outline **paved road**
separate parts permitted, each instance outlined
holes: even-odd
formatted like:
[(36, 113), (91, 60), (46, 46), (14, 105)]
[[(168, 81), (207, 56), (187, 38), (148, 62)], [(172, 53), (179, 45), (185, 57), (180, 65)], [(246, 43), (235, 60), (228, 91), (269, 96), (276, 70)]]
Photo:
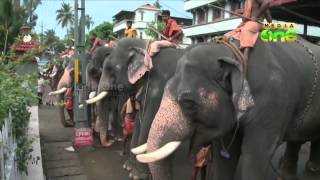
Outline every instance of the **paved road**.
[[(42, 152), (45, 157), (43, 158), (45, 167), (44, 168), (49, 176), (54, 177), (50, 179), (63, 180), (61, 179), (76, 180), (128, 180), (128, 173), (122, 169), (122, 165), (125, 160), (125, 157), (120, 156), (121, 143), (114, 144), (111, 148), (100, 148), (82, 149), (78, 152), (66, 152), (63, 148), (70, 145), (73, 137), (73, 132), (72, 128), (64, 128), (59, 121), (55, 107), (44, 106), (39, 108), (40, 129), (41, 141), (43, 146)], [(179, 162), (180, 166), (175, 166), (174, 173), (174, 179), (181, 180), (190, 179), (191, 171), (190, 162), (181, 162), (181, 159), (185, 159), (187, 156), (187, 152), (180, 150), (184, 148), (180, 148), (178, 155), (178, 157), (174, 160)], [(309, 145), (305, 144), (300, 153), (300, 161), (299, 166), (300, 180), (319, 180), (320, 176), (314, 177), (307, 177), (303, 175), (304, 165), (309, 155)], [(283, 152), (283, 145), (275, 155), (273, 163), (277, 164), (280, 156)], [(187, 146), (186, 142), (183, 146)]]

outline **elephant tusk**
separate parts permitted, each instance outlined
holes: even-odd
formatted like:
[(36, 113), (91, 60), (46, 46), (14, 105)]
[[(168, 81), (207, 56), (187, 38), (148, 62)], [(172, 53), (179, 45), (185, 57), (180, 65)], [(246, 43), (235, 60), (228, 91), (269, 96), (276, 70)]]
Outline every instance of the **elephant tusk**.
[(79, 109), (82, 109), (83, 108), (83, 104), (80, 104), (79, 107)]
[(68, 89), (64, 87), (56, 91), (51, 92), (48, 94), (49, 96), (56, 95), (64, 93), (64, 92)]
[(93, 91), (89, 93), (89, 99), (91, 99), (96, 96), (96, 92), (94, 91)]
[(135, 148), (131, 149), (131, 152), (136, 155), (144, 153), (147, 151), (147, 143), (144, 144), (139, 146)]
[(56, 72), (55, 72), (51, 74), (50, 73), (49, 77), (52, 78), (58, 73)]
[(159, 161), (167, 157), (171, 154), (180, 146), (181, 142), (182, 141), (174, 141), (170, 142), (155, 151), (148, 153), (144, 154), (140, 154), (136, 156), (137, 160), (142, 163), (151, 163)]
[(102, 92), (96, 96), (90, 99), (86, 100), (87, 105), (88, 104), (92, 104), (97, 102), (104, 98), (106, 96), (107, 96), (108, 93), (105, 91)]

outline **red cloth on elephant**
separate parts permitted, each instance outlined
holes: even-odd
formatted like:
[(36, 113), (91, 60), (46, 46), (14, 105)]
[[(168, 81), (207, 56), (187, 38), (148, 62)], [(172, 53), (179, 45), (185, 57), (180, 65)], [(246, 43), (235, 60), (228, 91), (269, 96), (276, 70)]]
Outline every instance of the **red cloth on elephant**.
[(254, 21), (245, 21), (247, 22), (242, 22), (237, 28), (232, 31), (229, 32), (224, 35), (225, 36), (229, 38), (232, 37), (240, 41), (240, 48), (254, 47), (255, 44), (259, 36), (259, 32), (263, 29), (263, 25), (258, 23)]
[(72, 88), (68, 88), (65, 95), (65, 101), (64, 103), (65, 109), (70, 110), (74, 109), (73, 108), (73, 88), (71, 87)]
[(212, 159), (211, 150), (211, 145), (209, 145), (209, 146), (201, 148), (200, 150), (195, 156), (193, 160), (193, 165), (196, 167), (201, 167), (199, 168), (206, 166), (211, 159)]
[(133, 131), (135, 125), (134, 118), (130, 117), (132, 116), (126, 115), (124, 118), (124, 123), (123, 134), (126, 136), (130, 135), (134, 132)]

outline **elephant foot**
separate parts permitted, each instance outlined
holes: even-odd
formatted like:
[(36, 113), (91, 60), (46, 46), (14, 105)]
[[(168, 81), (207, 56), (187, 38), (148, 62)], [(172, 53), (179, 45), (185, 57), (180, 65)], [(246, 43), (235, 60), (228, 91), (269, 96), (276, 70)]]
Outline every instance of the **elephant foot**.
[(128, 160), (123, 164), (123, 168), (128, 171), (131, 171), (133, 166), (132, 165)]
[(296, 166), (298, 166), (294, 163), (290, 163), (290, 162), (285, 160), (282, 158), (281, 158), (279, 163), (280, 175), (282, 177), (278, 177), (278, 180), (298, 180), (296, 170)]
[(306, 172), (309, 173), (316, 175), (320, 175), (320, 165), (312, 162), (310, 161), (309, 160), (306, 164)]
[(113, 145), (114, 141), (109, 139), (108, 138), (107, 134), (105, 133), (101, 133), (100, 131), (100, 138), (101, 146), (105, 147), (109, 147)]
[(137, 170), (139, 169), (133, 168), (131, 172), (133, 176), (132, 178), (135, 180), (148, 180), (150, 178), (150, 174), (148, 174), (144, 172)]
[(129, 179), (132, 179), (133, 177), (133, 175), (130, 171), (129, 175)]
[(63, 123), (64, 127), (74, 127), (75, 124), (74, 123), (72, 120), (68, 120)]

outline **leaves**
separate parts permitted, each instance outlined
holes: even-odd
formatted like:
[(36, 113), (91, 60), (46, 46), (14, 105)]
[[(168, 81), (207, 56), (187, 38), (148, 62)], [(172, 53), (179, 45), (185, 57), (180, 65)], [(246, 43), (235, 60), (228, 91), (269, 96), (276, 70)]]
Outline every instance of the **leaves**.
[[(30, 158), (30, 147), (32, 140), (28, 138), (27, 133), (28, 124), (30, 116), (27, 107), (31, 105), (31, 103), (35, 102), (36, 98), (34, 83), (36, 80), (36, 76), (35, 74), (20, 76), (16, 73), (19, 67), (32, 58), (39, 53), (38, 50), (32, 50), (27, 53), (19, 58), (15, 57), (14, 54), (9, 56), (0, 56), (0, 128), (4, 123), (4, 119), (8, 116), (10, 111), (12, 118), (13, 133), (15, 137), (17, 143), (17, 147), (15, 152), (19, 171), (22, 173), (27, 173), (27, 165)], [(13, 58), (17, 58), (15, 61), (12, 61)]]
[(145, 32), (149, 37), (150, 35), (153, 39), (157, 40), (161, 38), (160, 37), (158, 33), (156, 31), (160, 32), (160, 33), (164, 30), (165, 26), (164, 22), (150, 22), (152, 23), (148, 24), (147, 29), (146, 27)]
[(56, 19), (58, 22), (58, 24), (61, 24), (62, 28), (66, 27), (73, 24), (74, 22), (74, 14), (73, 14), (71, 5), (67, 3), (62, 3), (62, 7), (58, 10), (56, 12), (57, 14)]

